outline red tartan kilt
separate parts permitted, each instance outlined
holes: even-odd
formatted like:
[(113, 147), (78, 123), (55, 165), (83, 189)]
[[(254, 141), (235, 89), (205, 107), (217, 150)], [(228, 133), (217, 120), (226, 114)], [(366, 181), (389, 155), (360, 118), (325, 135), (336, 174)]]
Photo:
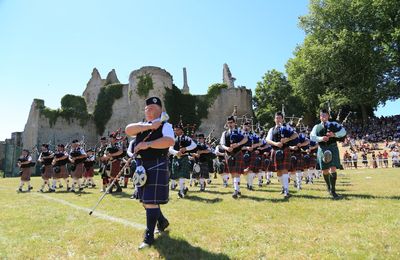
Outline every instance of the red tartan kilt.
[(82, 176), (84, 172), (84, 168), (83, 163), (80, 163), (76, 165), (75, 171), (71, 172), (71, 176), (73, 179), (77, 179), (82, 178)]
[(111, 166), (111, 170), (110, 177), (115, 178), (118, 174), (121, 168), (121, 161), (119, 160), (114, 160), (113, 162), (112, 160)]
[(85, 176), (85, 178), (89, 178), (94, 177), (94, 168), (92, 167), (88, 168), (90, 169), (85, 168), (84, 178)]
[(298, 170), (303, 171), (305, 166), (305, 164), (304, 159), (302, 154), (297, 154), (295, 155), (297, 159), (296, 166), (296, 170)]
[[(233, 166), (230, 165), (229, 159), (227, 159), (225, 159), (225, 172), (233, 174), (243, 174), (243, 172), (244, 168), (245, 168), (243, 159), (243, 155), (241, 151), (239, 151), (234, 156), (235, 162)], [(228, 156), (228, 158), (232, 157), (230, 156)]]
[(317, 160), (316, 162), (316, 157), (312, 155), (310, 155), (310, 160), (307, 162), (306, 163), (304, 159), (304, 169), (315, 168), (316, 166)]
[[(252, 151), (250, 161), (250, 165), (249, 167), (250, 171), (256, 173), (258, 172), (262, 169), (263, 165), (263, 161), (262, 163), (263, 158), (262, 155), (258, 154), (257, 155), (254, 151), (253, 153)], [(257, 157), (261, 157), (261, 163), (258, 164), (260, 165), (256, 165), (256, 161)]]
[(276, 151), (272, 149), (272, 153), (271, 157), (273, 162), (274, 167), (276, 171), (281, 170), (289, 170), (291, 166), (291, 157), (290, 150), (288, 147), (283, 149), (284, 155), (284, 157), (282, 161), (278, 162), (276, 160)]
[[(262, 170), (267, 171), (274, 171), (274, 163), (273, 163), (271, 158), (271, 154), (267, 155), (263, 155), (262, 158)], [(266, 159), (270, 160), (269, 161), (269, 162), (267, 165), (265, 162)]]

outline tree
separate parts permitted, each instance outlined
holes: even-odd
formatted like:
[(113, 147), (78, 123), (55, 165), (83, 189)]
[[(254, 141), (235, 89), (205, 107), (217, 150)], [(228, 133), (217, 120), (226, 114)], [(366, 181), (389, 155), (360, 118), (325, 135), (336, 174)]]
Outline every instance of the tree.
[(268, 124), (272, 124), (274, 115), (274, 113), (281, 110), (284, 104), (286, 115), (292, 115), (301, 116), (298, 111), (302, 111), (302, 105), (301, 100), (292, 94), (292, 88), (287, 79), (283, 73), (276, 70), (267, 71), (263, 77), (261, 82), (258, 82), (255, 91), (255, 95), (253, 99), (254, 110), (257, 118), (261, 125)]
[(289, 81), (293, 86), (295, 92), (303, 101), (309, 114), (315, 113), (318, 108), (329, 102), (337, 109), (344, 106), (349, 106), (362, 112), (363, 119), (367, 120), (368, 112), (390, 99), (397, 99), (400, 95), (400, 5), (398, 0), (311, 0), (309, 14), (300, 18), (300, 26), (306, 31), (306, 37), (304, 43), (296, 49), (294, 58), (289, 60), (286, 66)]

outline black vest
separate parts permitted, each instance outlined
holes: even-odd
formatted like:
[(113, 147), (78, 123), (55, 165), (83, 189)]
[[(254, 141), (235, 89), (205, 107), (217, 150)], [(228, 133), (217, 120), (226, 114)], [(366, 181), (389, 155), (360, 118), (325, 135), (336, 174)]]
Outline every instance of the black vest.
[[(230, 135), (229, 130), (225, 131), (225, 146), (230, 147), (230, 145), (234, 142), (231, 142), (231, 133)], [(232, 155), (237, 153), (237, 152), (241, 151), (241, 149), (243, 145), (241, 146), (239, 146), (232, 150), (232, 152), (227, 152), (227, 153)]]
[[(43, 163), (45, 165), (51, 165), (53, 158), (42, 158), (43, 160), (42, 164)], [(42, 157), (46, 157), (51, 155), (50, 151), (46, 151), (48, 152), (42, 152)]]
[[(68, 163), (69, 161), (68, 155), (67, 158), (66, 158), (62, 160), (57, 161), (55, 165), (56, 166), (62, 166)], [(60, 158), (65, 156), (65, 153), (63, 152), (55, 152), (54, 156), (56, 157), (54, 158)]]
[[(141, 142), (148, 136), (150, 136), (145, 140), (148, 141), (152, 141), (160, 138), (163, 137), (162, 130), (164, 123), (162, 123), (160, 127), (154, 131), (150, 130), (145, 131), (137, 134), (134, 144), (134, 146), (138, 145)], [(140, 150), (137, 155), (140, 155), (142, 160), (154, 160), (161, 157), (166, 157), (168, 152), (168, 148), (163, 149), (159, 149), (149, 148), (145, 150)]]
[[(272, 130), (273, 128), (272, 135), (272, 141), (276, 142), (280, 142), (282, 137), (282, 136), (279, 130), (279, 127), (273, 127)], [(289, 146), (288, 145), (286, 142), (285, 144), (283, 144), (282, 148), (276, 147), (278, 146), (273, 146), (272, 144), (272, 146), (274, 150), (281, 149), (283, 149)]]
[[(324, 141), (319, 142), (319, 145), (322, 146), (327, 146), (331, 144), (336, 143), (337, 139), (335, 138), (328, 138), (330, 139), (326, 142), (322, 142)], [(315, 134), (319, 137), (321, 137), (326, 135), (328, 131), (327, 132), (327, 128), (324, 127), (322, 128)]]

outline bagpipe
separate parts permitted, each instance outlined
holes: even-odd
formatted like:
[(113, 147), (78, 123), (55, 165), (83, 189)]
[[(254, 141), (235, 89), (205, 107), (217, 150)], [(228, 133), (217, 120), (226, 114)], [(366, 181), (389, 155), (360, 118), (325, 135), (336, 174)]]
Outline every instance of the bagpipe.
[(24, 163), (28, 161), (27, 157), (21, 157), (23, 158), (19, 157), (17, 161), (18, 161), (18, 166), (21, 168), (27, 168), (34, 167), (36, 163), (34, 162), (26, 163)]

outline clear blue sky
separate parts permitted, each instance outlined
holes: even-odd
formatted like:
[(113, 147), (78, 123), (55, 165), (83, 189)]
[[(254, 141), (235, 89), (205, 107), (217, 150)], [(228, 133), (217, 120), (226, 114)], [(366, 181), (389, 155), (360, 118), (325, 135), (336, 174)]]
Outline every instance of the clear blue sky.
[[(0, 0), (0, 83), (1, 93), (0, 112), (1, 117), (0, 141), (10, 137), (11, 132), (23, 130), (33, 98), (43, 98), (48, 107), (59, 108), (61, 97), (67, 94), (81, 95), (95, 66), (103, 77), (114, 67), (121, 82), (127, 83), (131, 71), (147, 65), (157, 66), (165, 69), (171, 73), (177, 86), (182, 87), (182, 68), (187, 67), (189, 84), (192, 93), (198, 94), (206, 92), (207, 87), (213, 83), (222, 82), (222, 65), (227, 62), (238, 85), (244, 85), (254, 90), (256, 83), (266, 71), (273, 69), (284, 71), (284, 65), (292, 55), (294, 48), (303, 41), (304, 33), (298, 26), (298, 17), (307, 13), (308, 0), (281, 0), (277, 1), (263, 0), (246, 1), (232, 0), (184, 0), (109, 1), (79, 0), (62, 1), (28, 0)], [(399, 105), (399, 100), (392, 108), (379, 110), (378, 114), (394, 114)]]

